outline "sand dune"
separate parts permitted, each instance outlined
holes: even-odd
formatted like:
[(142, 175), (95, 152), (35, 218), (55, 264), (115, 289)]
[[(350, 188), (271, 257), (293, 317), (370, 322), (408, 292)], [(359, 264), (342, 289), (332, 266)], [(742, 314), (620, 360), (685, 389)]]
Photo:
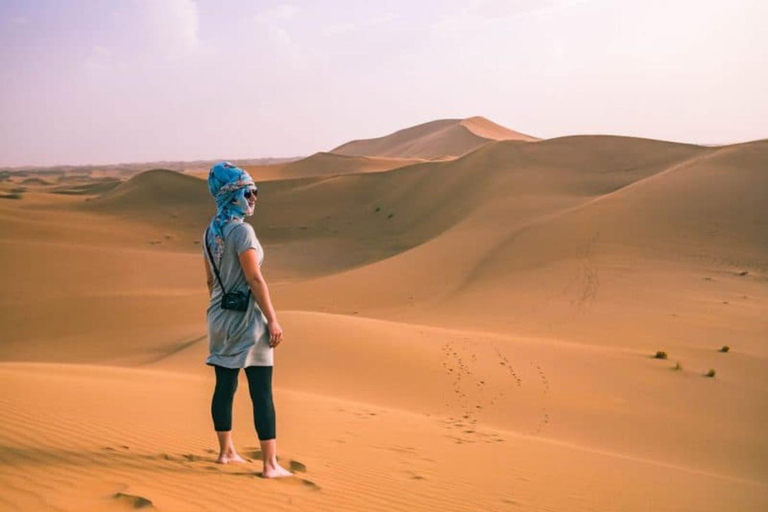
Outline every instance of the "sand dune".
[[(332, 276), (328, 282), (365, 282), (379, 290), (375, 301), (381, 306), (389, 303), (389, 291), (393, 290), (392, 304), (405, 304), (410, 293), (434, 299), (460, 283), (466, 273), (488, 256), (501, 241), (529, 225), (577, 207), (662, 171), (674, 165), (710, 151), (699, 147), (636, 139), (611, 137), (574, 137), (526, 145), (504, 142), (493, 143), (455, 161), (416, 165), (377, 175), (362, 177), (353, 176), (336, 179), (333, 185), (345, 208), (368, 203), (367, 196), (350, 188), (356, 182), (366, 186), (365, 193), (379, 199), (383, 212), (392, 212), (391, 225), (393, 229), (414, 235), (423, 232), (428, 234), (426, 241), (377, 265), (356, 269), (348, 274)], [(419, 271), (436, 257), (441, 261), (441, 273), (426, 273)], [(376, 215), (359, 207), (350, 213), (357, 223)], [(378, 227), (375, 238), (380, 241), (388, 232)], [(302, 204), (312, 204), (305, 195), (299, 195)], [(369, 232), (375, 227), (365, 224), (365, 230)], [(310, 193), (324, 185), (319, 183)]]
[(421, 159), (407, 158), (393, 158), (358, 156), (349, 156), (335, 153), (319, 152), (309, 157), (296, 161), (274, 165), (248, 166), (244, 167), (254, 178), (257, 182), (298, 178), (303, 178), (323, 176), (331, 176), (354, 173), (375, 172), (389, 170), (419, 162)]
[[(438, 121), (362, 147), (404, 153), (449, 148), (450, 160), (422, 162), (321, 153), (300, 161), (261, 169), (259, 209), (252, 221), (267, 253), (264, 268), (287, 338), (276, 354), (278, 425), (283, 461), (298, 473), (294, 481), (266, 482), (256, 478), (259, 464), (221, 467), (212, 463), (214, 443), (208, 410), (213, 376), (203, 362), (207, 350), (204, 312), (207, 305), (200, 237), (214, 210), (204, 180), (169, 170), (148, 171), (121, 182), (82, 178), (43, 183), (7, 178), (3, 192), (25, 187), (16, 201), (0, 201), (0, 261), (5, 269), (0, 307), (3, 337), (0, 347), (0, 509), (19, 510), (214, 510), (225, 493), (233, 510), (267, 507), (291, 510), (764, 510), (768, 503), (768, 443), (762, 432), (767, 417), (768, 228), (768, 142), (712, 148), (625, 137), (579, 136), (524, 143), (483, 118), (459, 122)], [(258, 458), (246, 393), (239, 392), (235, 415), (238, 446), (250, 458)], [(56, 194), (57, 186), (71, 187), (78, 194)], [(651, 358), (658, 349), (669, 353), (667, 361)]]
[[(625, 162), (628, 172), (612, 172), (584, 161), (578, 175), (551, 167), (544, 168), (526, 154), (527, 170), (506, 174), (491, 187), (500, 197), (487, 193), (485, 202), (453, 227), (422, 245), (381, 262), (339, 274), (280, 288), (281, 298), (293, 309), (318, 309), (346, 313), (358, 310), (383, 318), (497, 331), (559, 336), (584, 342), (653, 348), (658, 345), (725, 344), (733, 341), (735, 323), (742, 326), (737, 337), (745, 350), (765, 355), (759, 348), (768, 326), (757, 313), (763, 308), (766, 259), (764, 219), (768, 217), (759, 198), (764, 188), (760, 145), (744, 145), (717, 151), (642, 141), (672, 151), (663, 161), (649, 160), (644, 167)], [(420, 271), (438, 258), (441, 262), (439, 274)], [(575, 140), (543, 142), (529, 148), (533, 150), (550, 143), (574, 145)], [(579, 164), (579, 152), (570, 152), (572, 162)], [(738, 161), (738, 169), (720, 166)], [(600, 159), (611, 160), (606, 152)]]
[(50, 191), (57, 194), (74, 195), (98, 195), (107, 192), (120, 185), (121, 181), (109, 179), (99, 183), (87, 183), (79, 185), (69, 186), (58, 186), (51, 189)]
[[(552, 140), (529, 146), (508, 142), (493, 143), (456, 161), (415, 164), (386, 172), (263, 182), (258, 215), (253, 218), (254, 226), (267, 243), (274, 243), (288, 275), (310, 276), (344, 269), (382, 259), (424, 243), (480, 209), (513, 208), (513, 221), (523, 203), (534, 204), (534, 216), (557, 211), (558, 205), (575, 203), (585, 196), (594, 197), (645, 177), (685, 158), (708, 150), (697, 147), (625, 138), (586, 137)], [(177, 234), (178, 238), (196, 239), (212, 214), (212, 204), (203, 180), (168, 171), (152, 171), (135, 177), (103, 196), (83, 204), (84, 209), (146, 220)], [(307, 250), (296, 251), (296, 244), (310, 244), (316, 261), (306, 260)], [(508, 205), (514, 196), (516, 205)], [(596, 146), (600, 153), (592, 155)]]
[(51, 183), (41, 178), (33, 177), (28, 177), (30, 178), (25, 178), (21, 180), (21, 184), (26, 185), (50, 185)]
[[(761, 143), (727, 148), (700, 154), (669, 166), (658, 172), (577, 206), (540, 219), (520, 232), (501, 241), (480, 264), (488, 269), (475, 268), (467, 279), (474, 283), (481, 281), (481, 272), (498, 279), (514, 256), (515, 263), (524, 267), (547, 264), (547, 258), (562, 259), (578, 254), (581, 245), (592, 237), (599, 237), (600, 242), (640, 252), (645, 256), (663, 258), (692, 258), (711, 265), (752, 268), (761, 272), (768, 271), (768, 234), (763, 224), (768, 215), (768, 204), (763, 199), (763, 192), (768, 189), (768, 174), (764, 171), (768, 158), (768, 145)], [(569, 244), (569, 238), (578, 238), (574, 245)]]
[(332, 150), (333, 153), (351, 156), (365, 156), (437, 159), (461, 156), (478, 148), (490, 141), (509, 140), (531, 142), (539, 139), (510, 130), (481, 117), (474, 117), (466, 119), (449, 119), (430, 122), (401, 130), (380, 138), (351, 141)]
[(84, 205), (95, 210), (108, 211), (113, 213), (122, 211), (133, 213), (161, 208), (177, 208), (181, 205), (196, 205), (214, 207), (213, 202), (203, 180), (170, 170), (157, 169), (138, 174), (116, 188)]

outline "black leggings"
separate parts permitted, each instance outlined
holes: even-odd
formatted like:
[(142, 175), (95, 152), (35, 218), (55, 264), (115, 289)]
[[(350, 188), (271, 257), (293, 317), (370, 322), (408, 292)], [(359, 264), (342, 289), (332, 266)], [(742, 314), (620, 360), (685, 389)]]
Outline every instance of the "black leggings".
[[(252, 366), (245, 368), (253, 409), (254, 422), (258, 437), (261, 441), (275, 439), (276, 431), (275, 410), (272, 395), (272, 380), (273, 366)], [(212, 401), (211, 409), (215, 430), (219, 432), (231, 431), (232, 427), (232, 418), (233, 400), (238, 384), (239, 369), (232, 369), (214, 365), (216, 376), (216, 384)]]

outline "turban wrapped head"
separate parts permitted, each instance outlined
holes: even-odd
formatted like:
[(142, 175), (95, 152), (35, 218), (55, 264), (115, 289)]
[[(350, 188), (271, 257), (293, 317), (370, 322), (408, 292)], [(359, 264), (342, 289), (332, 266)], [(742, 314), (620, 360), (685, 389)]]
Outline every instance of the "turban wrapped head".
[(211, 167), (208, 177), (208, 189), (216, 201), (217, 211), (210, 224), (206, 241), (213, 249), (212, 251), (216, 265), (220, 265), (224, 249), (224, 226), (230, 222), (242, 222), (244, 217), (253, 213), (249, 206), (244, 194), (246, 190), (257, 188), (251, 176), (244, 170), (228, 162), (220, 162)]

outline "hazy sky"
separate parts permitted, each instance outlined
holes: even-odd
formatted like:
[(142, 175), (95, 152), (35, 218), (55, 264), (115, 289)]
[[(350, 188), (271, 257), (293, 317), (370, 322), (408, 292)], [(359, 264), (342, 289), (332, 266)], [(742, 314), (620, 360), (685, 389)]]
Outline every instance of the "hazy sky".
[(273, 1), (259, 0), (0, 0), (0, 166), (101, 163), (307, 155), (354, 139), (381, 136), (401, 128), (436, 119), (482, 115), (509, 128), (545, 138), (574, 134), (606, 133), (701, 143), (725, 143), (768, 138), (768, 0), (408, 0), (404, 1), (320, 0)]

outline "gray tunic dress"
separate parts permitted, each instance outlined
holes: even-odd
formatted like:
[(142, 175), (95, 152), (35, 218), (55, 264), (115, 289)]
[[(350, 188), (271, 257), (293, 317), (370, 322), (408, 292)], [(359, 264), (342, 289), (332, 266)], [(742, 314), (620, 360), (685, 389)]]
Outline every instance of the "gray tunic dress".
[[(246, 312), (221, 309), (220, 303), (223, 292), (214, 272), (213, 290), (207, 313), (208, 338), (210, 354), (206, 360), (206, 364), (232, 368), (244, 368), (250, 366), (273, 366), (273, 350), (269, 345), (270, 337), (266, 319), (251, 293), (249, 304), (249, 308)], [(238, 255), (246, 250), (256, 249), (259, 265), (263, 262), (264, 252), (251, 225), (241, 221), (233, 220), (225, 225), (223, 232), (225, 238), (224, 253), (218, 271), (228, 293), (235, 290), (247, 291), (249, 287), (240, 264)], [(204, 245), (203, 250), (209, 265), (211, 264)]]

